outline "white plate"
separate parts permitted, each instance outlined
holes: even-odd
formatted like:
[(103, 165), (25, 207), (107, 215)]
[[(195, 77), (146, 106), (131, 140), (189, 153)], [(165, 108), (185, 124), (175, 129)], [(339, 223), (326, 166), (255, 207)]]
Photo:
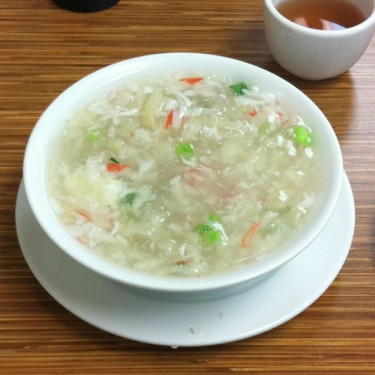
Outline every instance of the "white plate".
[(355, 217), (354, 201), (348, 178), (344, 176), (340, 197), (336, 208), (328, 224), (315, 241), (302, 253), (265, 280), (249, 289), (234, 296), (206, 302), (176, 302), (154, 299), (134, 293), (122, 285), (113, 282), (85, 268), (69, 257), (52, 242), (42, 230), (31, 212), (22, 183), (19, 190), (16, 209), (16, 223), (19, 242), (25, 258), (32, 272), (47, 292), (68, 310), (83, 320), (103, 330), (122, 337), (142, 342), (175, 347), (180, 346), (200, 346), (220, 344), (254, 336), (274, 328), (293, 318), (304, 310), (322, 295), (338, 274), (344, 263), (349, 251), (354, 233)]

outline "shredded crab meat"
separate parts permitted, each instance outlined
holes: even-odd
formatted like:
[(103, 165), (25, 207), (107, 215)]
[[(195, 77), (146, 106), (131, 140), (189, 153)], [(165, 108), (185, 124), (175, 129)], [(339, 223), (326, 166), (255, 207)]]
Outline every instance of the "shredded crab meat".
[(119, 221), (115, 221), (113, 224), (113, 228), (111, 232), (110, 233), (111, 236), (113, 236), (117, 234), (119, 229), (120, 225)]

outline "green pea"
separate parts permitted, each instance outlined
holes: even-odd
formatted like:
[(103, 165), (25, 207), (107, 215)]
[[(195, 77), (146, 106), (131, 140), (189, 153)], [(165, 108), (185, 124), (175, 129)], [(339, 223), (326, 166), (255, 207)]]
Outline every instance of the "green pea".
[(183, 142), (179, 142), (176, 147), (175, 150), (175, 151), (178, 156), (183, 158), (187, 160), (191, 159), (194, 155), (194, 150), (192, 145), (188, 143)]
[(308, 128), (298, 125), (294, 128), (294, 138), (296, 141), (298, 143), (304, 147), (308, 147), (310, 146), (312, 142), (311, 133)]

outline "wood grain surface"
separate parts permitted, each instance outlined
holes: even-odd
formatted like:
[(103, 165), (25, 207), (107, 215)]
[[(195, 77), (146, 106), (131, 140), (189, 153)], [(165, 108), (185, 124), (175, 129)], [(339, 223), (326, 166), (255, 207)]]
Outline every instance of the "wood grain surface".
[[(293, 77), (276, 64), (267, 48), (262, 21), (262, 0), (180, 0), (122, 0), (110, 10), (89, 14), (77, 14), (60, 9), (49, 0), (1, 0), (0, 5), (0, 374), (221, 374), (225, 373), (274, 374), (375, 374), (375, 368), (375, 135), (375, 40), (359, 62), (348, 72), (339, 77), (321, 82), (308, 82)], [(25, 147), (32, 128), (43, 110), (59, 93), (81, 77), (103, 66), (125, 59), (146, 54), (173, 51), (186, 51), (212, 53), (242, 60), (272, 71), (294, 84), (311, 98), (323, 111), (332, 123), (341, 144), (346, 170), (352, 185), (356, 203), (356, 230), (350, 254), (340, 274), (326, 292), (312, 306), (288, 323), (259, 336), (220, 346), (172, 349), (139, 343), (111, 335), (83, 322), (59, 305), (38, 283), (27, 266), (18, 245), (14, 220), (16, 193), (22, 177), (22, 164)]]

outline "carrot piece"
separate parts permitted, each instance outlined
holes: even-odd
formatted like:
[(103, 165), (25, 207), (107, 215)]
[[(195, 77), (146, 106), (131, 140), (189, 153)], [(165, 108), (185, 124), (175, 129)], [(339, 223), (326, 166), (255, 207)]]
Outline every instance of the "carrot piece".
[(130, 167), (129, 165), (126, 165), (114, 163), (108, 163), (107, 166), (107, 171), (113, 173), (117, 173), (121, 172)]
[(247, 232), (243, 238), (241, 242), (242, 247), (247, 247), (250, 243), (252, 239), (258, 231), (261, 225), (262, 224), (258, 222), (254, 222)]
[(186, 82), (190, 84), (191, 85), (193, 85), (203, 80), (203, 77), (190, 77), (186, 78), (181, 78), (180, 81), (182, 82)]
[(248, 114), (252, 117), (256, 117), (257, 115), (257, 111), (255, 110), (252, 111)]
[(168, 115), (165, 122), (164, 126), (164, 130), (165, 129), (167, 130), (171, 125), (172, 127), (173, 120), (174, 110), (171, 110)]

